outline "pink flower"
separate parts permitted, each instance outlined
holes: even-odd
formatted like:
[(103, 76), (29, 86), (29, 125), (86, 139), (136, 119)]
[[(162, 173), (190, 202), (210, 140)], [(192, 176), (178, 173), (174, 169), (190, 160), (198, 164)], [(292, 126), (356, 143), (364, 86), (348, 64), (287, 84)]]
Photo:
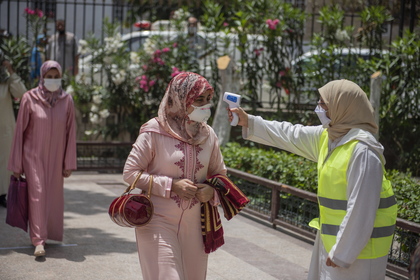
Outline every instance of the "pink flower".
[(173, 48), (177, 48), (178, 44), (175, 42), (174, 44), (173, 42), (173, 46), (172, 44)]
[(35, 13), (35, 11), (30, 9), (31, 8), (25, 8), (25, 13), (27, 13), (29, 15), (34, 15)]
[(142, 68), (143, 70), (147, 71), (148, 67), (148, 65), (143, 65)]
[(254, 49), (254, 52), (256, 56), (259, 56), (264, 50), (264, 48), (260, 48), (258, 49)]
[(279, 72), (280, 76), (285, 76), (286, 74), (287, 73), (283, 70)]
[(271, 20), (272, 19), (268, 19), (266, 20), (266, 24), (267, 24), (269, 29), (275, 30), (278, 23), (280, 22), (279, 19)]
[(156, 81), (154, 80), (150, 80), (149, 83), (150, 88), (151, 87), (156, 84)]
[(38, 9), (37, 8), (36, 12), (39, 18), (40, 16), (40, 18), (43, 17), (43, 11)]
[(159, 65), (163, 65), (166, 63), (159, 57), (155, 57), (153, 60), (153, 62), (159, 64)]
[(157, 50), (154, 52), (154, 56), (160, 56), (162, 52), (161, 50)]
[(226, 22), (224, 22), (223, 25), (225, 27), (229, 26), (230, 25)]
[(140, 79), (139, 78), (138, 76), (136, 79), (137, 81), (140, 80), (139, 83), (139, 87), (145, 91), (146, 92), (150, 91), (149, 90), (148, 79), (146, 75), (142, 75)]
[(166, 47), (162, 49), (162, 52), (165, 53), (170, 51), (170, 48)]
[(171, 76), (172, 78), (176, 76), (182, 72), (176, 67), (172, 67), (172, 71)]

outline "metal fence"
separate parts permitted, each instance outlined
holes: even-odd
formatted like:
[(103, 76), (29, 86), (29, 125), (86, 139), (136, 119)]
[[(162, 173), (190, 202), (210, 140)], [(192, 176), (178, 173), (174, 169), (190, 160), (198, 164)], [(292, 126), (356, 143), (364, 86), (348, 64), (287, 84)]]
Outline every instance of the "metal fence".
[[(91, 34), (103, 41), (104, 37), (103, 23), (105, 18), (109, 18), (111, 22), (121, 23), (121, 34), (129, 34), (139, 30), (133, 23), (143, 20), (151, 20), (151, 18), (162, 20), (167, 20), (172, 12), (181, 6), (186, 5), (199, 16), (202, 5), (201, 1), (138, 1), (86, 0), (63, 1), (55, 0), (37, 0), (33, 1), (14, 0), (0, 1), (0, 35), (4, 31), (9, 33), (13, 36), (24, 36), (34, 48), (36, 33), (32, 32), (31, 25), (25, 15), (25, 8), (42, 10), (48, 19), (44, 24), (41, 31), (47, 36), (53, 35), (56, 31), (55, 20), (64, 19), (66, 23), (66, 30), (75, 34), (78, 39), (85, 39)], [(402, 35), (404, 30), (408, 29), (413, 31), (417, 25), (418, 17), (416, 12), (418, 8), (415, 0), (406, 0), (402, 1), (395, 1), (392, 13), (394, 19), (388, 23), (382, 36), (384, 42), (390, 43), (395, 38)], [(297, 45), (295, 49), (309, 50), (308, 46), (315, 33), (320, 32), (323, 28), (319, 21), (319, 8), (326, 4), (326, 1), (285, 0), (309, 14), (305, 26), (304, 38), (301, 47)], [(262, 82), (256, 95), (258, 99), (256, 103), (263, 107), (275, 108), (272, 100), (276, 99), (277, 95), (273, 89), (267, 90)], [(346, 11), (345, 18), (345, 25), (351, 25), (358, 29), (361, 24), (359, 15), (354, 11)], [(205, 58), (200, 69), (211, 68), (210, 64), (215, 62), (215, 57)], [(135, 2), (141, 3), (141, 9), (132, 3)], [(205, 72), (200, 70), (200, 74), (205, 75)], [(235, 45), (234, 49), (238, 52)], [(370, 4), (369, 0), (366, 5)]]
[[(284, 228), (309, 240), (315, 240), (316, 231), (312, 228), (308, 226), (309, 221), (318, 216), (318, 207), (316, 194), (298, 189), (275, 181), (270, 180), (237, 170), (228, 168), (228, 173), (233, 182), (238, 185), (245, 194), (249, 197), (251, 201), (243, 211), (249, 214), (259, 218), (269, 223), (274, 227)], [(78, 170), (95, 170), (103, 172), (121, 172), (126, 159), (131, 149), (131, 143), (102, 143), (78, 142), (77, 149), (77, 156)], [(388, 266), (387, 271), (389, 275), (399, 279), (408, 279), (408, 275), (407, 268), (409, 264), (411, 254), (414, 250), (418, 241), (420, 240), (420, 225), (398, 218), (393, 242), (388, 257)]]
[[(198, 16), (201, 12), (202, 4), (200, 0), (157, 1), (126, 1), (104, 0), (75, 0), (71, 1), (57, 0), (7, 0), (0, 2), (0, 30), (5, 30), (16, 36), (24, 36), (31, 39), (31, 33), (29, 24), (26, 19), (24, 13), (25, 8), (42, 10), (49, 20), (44, 27), (47, 35), (55, 34), (55, 19), (65, 19), (68, 31), (74, 33), (79, 39), (83, 39), (90, 33), (97, 34), (99, 38), (103, 34), (102, 25), (104, 18), (108, 17), (113, 22), (120, 22), (122, 26), (122, 33), (137, 31), (137, 26), (124, 24), (151, 18), (160, 19), (168, 19), (173, 11), (185, 5)], [(402, 36), (405, 29), (413, 31), (418, 23), (418, 0), (401, 0), (399, 1), (382, 1), (392, 6), (392, 12), (393, 19), (386, 27), (383, 38), (390, 41), (398, 36)], [(314, 32), (318, 32), (323, 28), (318, 22), (319, 15), (318, 10), (328, 3), (324, 0), (284, 0), (309, 14), (305, 28), (305, 39), (310, 41)], [(346, 10), (345, 19), (345, 24), (356, 25), (360, 24), (359, 15), (354, 11), (348, 11), (348, 7), (342, 7)], [(365, 6), (372, 5), (374, 1), (366, 1)], [(229, 1), (224, 1), (228, 8)], [(137, 10), (138, 14), (129, 13)], [(382, 3), (378, 1), (374, 3)]]

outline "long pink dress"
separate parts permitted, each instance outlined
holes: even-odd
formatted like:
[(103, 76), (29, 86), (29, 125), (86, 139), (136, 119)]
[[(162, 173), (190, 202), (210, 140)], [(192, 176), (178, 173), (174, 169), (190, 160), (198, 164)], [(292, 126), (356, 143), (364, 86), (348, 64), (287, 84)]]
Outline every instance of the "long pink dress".
[(36, 88), (25, 93), (21, 101), (12, 148), (9, 161), (8, 169), (16, 173), (24, 173), (28, 182), (29, 216), (30, 237), (34, 246), (44, 244), (47, 239), (62, 241), (63, 235), (64, 196), (63, 189), (63, 170), (76, 170), (76, 139), (74, 105), (72, 97), (63, 91), (57, 100), (54, 106), (49, 105)]
[(201, 183), (214, 174), (226, 174), (226, 170), (214, 130), (209, 127), (210, 134), (206, 141), (198, 145), (192, 145), (174, 138), (163, 130), (157, 123), (156, 119), (151, 119), (142, 129), (127, 159), (124, 169), (124, 180), (131, 184), (140, 170), (145, 170), (136, 186), (146, 190), (148, 186), (149, 174), (153, 175), (153, 186), (151, 199), (154, 205), (154, 215), (150, 223), (135, 230), (139, 255), (144, 280), (162, 280), (171, 279), (194, 280), (202, 280), (206, 278), (208, 256), (204, 251), (200, 220), (200, 203), (196, 198), (189, 200), (184, 200), (171, 191), (172, 179), (186, 178), (196, 183)]

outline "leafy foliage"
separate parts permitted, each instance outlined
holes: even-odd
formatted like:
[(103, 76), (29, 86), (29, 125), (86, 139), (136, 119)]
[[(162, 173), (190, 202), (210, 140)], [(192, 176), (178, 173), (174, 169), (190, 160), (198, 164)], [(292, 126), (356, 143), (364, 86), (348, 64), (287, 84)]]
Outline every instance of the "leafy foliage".
[[(290, 153), (271, 148), (269, 149), (261, 149), (254, 147), (243, 147), (236, 143), (229, 143), (221, 149), (225, 163), (228, 167), (233, 168), (258, 176), (283, 183), (297, 188), (315, 193), (317, 192), (317, 167), (316, 163)], [(398, 205), (398, 217), (407, 220), (418, 223), (420, 222), (420, 192), (419, 181), (412, 177), (410, 172), (405, 173), (395, 170), (391, 170), (387, 172), (386, 177), (391, 181)]]
[[(81, 69), (82, 75), (77, 79), (73, 79), (69, 91), (73, 93), (76, 104), (80, 111), (87, 128), (85, 133), (87, 138), (94, 138), (101, 137), (106, 140), (125, 139), (129, 141), (135, 140), (140, 126), (151, 118), (157, 116), (159, 105), (170, 80), (181, 71), (198, 71), (198, 65), (191, 52), (191, 47), (185, 33), (181, 32), (175, 37), (153, 36), (148, 39), (140, 50), (130, 51), (126, 43), (121, 38), (119, 25), (105, 20), (104, 25), (105, 38), (103, 42), (92, 34), (85, 40), (80, 42), (82, 54), (90, 58), (86, 60), (87, 69)], [(183, 19), (174, 19), (174, 26), (182, 27)]]
[[(97, 137), (101, 136), (105, 139), (128, 138), (124, 133), (135, 135), (134, 128), (138, 131), (140, 124), (140, 114), (136, 114), (139, 106), (135, 78), (138, 74), (138, 69), (128, 67), (136, 58), (131, 56), (127, 47), (121, 40), (121, 36), (119, 30), (119, 26), (110, 22), (106, 19), (104, 22), (104, 28), (105, 38), (103, 43), (92, 34), (86, 40), (81, 42), (81, 52), (86, 55), (90, 53), (89, 69), (80, 69), (83, 73), (77, 80), (72, 78), (71, 87), (66, 90), (73, 94), (75, 102), (77, 107), (80, 111), (85, 124), (91, 123), (91, 128), (85, 131), (86, 137)], [(100, 77), (98, 80), (98, 73)]]
[(248, 147), (241, 147), (240, 144), (231, 142), (222, 148), (225, 164), (230, 167), (262, 177), (272, 180), (278, 181), (307, 191), (316, 192), (317, 184), (317, 168), (316, 163), (310, 161), (304, 158), (285, 152), (273, 149), (263, 149)]
[(366, 73), (372, 73), (376, 71), (381, 71), (384, 78), (382, 86), (380, 113), (380, 140), (385, 147), (385, 154), (389, 165), (398, 170), (410, 170), (416, 175), (420, 175), (420, 143), (418, 140), (420, 137), (420, 93), (419, 89), (420, 73), (420, 35), (407, 32), (404, 37), (393, 42), (389, 53), (385, 54), (382, 58), (377, 58), (370, 61), (360, 62), (361, 68)]
[(420, 223), (420, 203), (419, 205), (420, 197), (420, 182), (416, 179), (411, 176), (411, 172), (403, 173), (396, 170), (392, 170), (387, 173), (387, 177), (392, 183), (395, 195), (396, 195), (398, 207), (398, 217), (404, 219), (417, 223)]
[(3, 51), (5, 55), (5, 58), (11, 62), (14, 70), (24, 81), (25, 85), (28, 89), (32, 87), (29, 77), (30, 69), (28, 61), (28, 56), (29, 58), (31, 48), (27, 40), (23, 37), (8, 37), (10, 38), (5, 38), (0, 41), (0, 47)]

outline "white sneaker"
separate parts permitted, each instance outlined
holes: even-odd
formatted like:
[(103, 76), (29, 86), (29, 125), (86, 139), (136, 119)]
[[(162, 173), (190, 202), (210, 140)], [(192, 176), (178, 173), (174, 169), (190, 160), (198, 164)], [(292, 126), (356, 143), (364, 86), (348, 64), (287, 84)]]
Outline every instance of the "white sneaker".
[(37, 257), (45, 256), (46, 253), (43, 245), (37, 245), (34, 252), (34, 255)]

